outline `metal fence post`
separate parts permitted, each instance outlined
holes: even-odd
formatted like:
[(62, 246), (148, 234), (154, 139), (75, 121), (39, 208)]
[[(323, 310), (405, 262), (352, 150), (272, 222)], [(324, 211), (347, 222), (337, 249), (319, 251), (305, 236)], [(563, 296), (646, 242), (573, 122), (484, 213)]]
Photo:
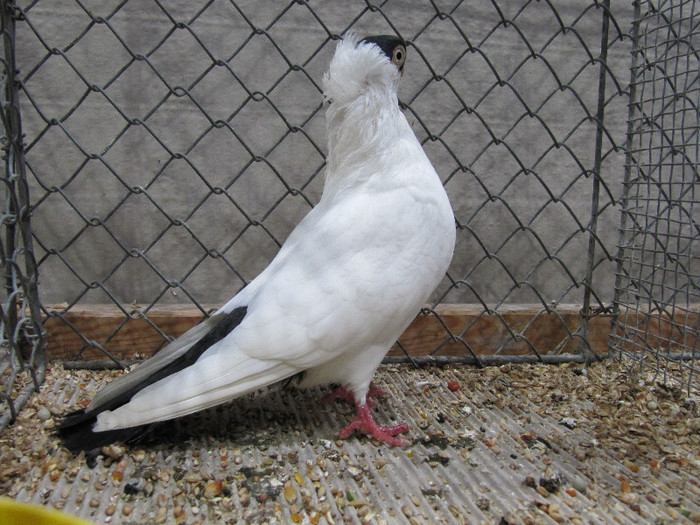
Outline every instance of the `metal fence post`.
[(15, 54), (15, 7), (12, 1), (3, 1), (1, 13), (2, 45), (3, 46), (1, 80), (2, 96), (0, 116), (2, 120), (2, 145), (4, 169), (0, 176), (5, 192), (4, 207), (1, 220), (0, 259), (3, 276), (2, 302), (0, 308), (2, 327), (0, 342), (4, 348), (0, 349), (0, 375), (3, 379), (3, 390), (0, 394), (0, 431), (16, 417), (18, 411), (26, 402), (30, 395), (38, 389), (43, 381), (46, 367), (45, 344), (45, 334), (41, 324), (37, 264), (33, 252), (30, 219), (31, 208), (25, 170), (23, 137), (18, 98), (18, 83), (16, 79)]
[(594, 269), (596, 265), (595, 257), (596, 251), (598, 221), (601, 179), (602, 152), (603, 144), (606, 93), (607, 61), (609, 42), (610, 8), (610, 2), (607, 0), (602, 3), (603, 12), (601, 27), (601, 39), (599, 63), (598, 96), (597, 100), (594, 163), (592, 174), (591, 213), (590, 218), (586, 268), (584, 280), (584, 289), (580, 330), (582, 336), (579, 351), (587, 362), (594, 360), (598, 356), (591, 350), (588, 340), (588, 325), (590, 317), (601, 314), (600, 308), (592, 308), (591, 304)]

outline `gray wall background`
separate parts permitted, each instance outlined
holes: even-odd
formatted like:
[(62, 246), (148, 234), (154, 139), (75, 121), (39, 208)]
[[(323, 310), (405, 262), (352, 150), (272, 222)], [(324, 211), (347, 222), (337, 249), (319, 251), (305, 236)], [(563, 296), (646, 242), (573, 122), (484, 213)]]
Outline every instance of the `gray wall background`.
[[(474, 0), (461, 2), (387, 1), (370, 10), (365, 2), (173, 1), (157, 4), (149, 0), (97, 1), (41, 0), (21, 6), (27, 19), (18, 23), (18, 59), (23, 83), (22, 114), (34, 211), (32, 219), (40, 268), (40, 292), (43, 303), (220, 304), (266, 267), (289, 232), (319, 198), (323, 183), (325, 124), (320, 85), (335, 46), (329, 35), (352, 30), (361, 35), (397, 32), (412, 43), (399, 95), (409, 120), (446, 186), (459, 228), (455, 260), (433, 300), (454, 303), (581, 303), (589, 250), (603, 10), (587, 0), (543, 2)], [(631, 41), (620, 37), (629, 30), (632, 4), (614, 2), (607, 64), (600, 195), (593, 267), (594, 304), (612, 300), (620, 211), (614, 203), (622, 189), (627, 100)]]

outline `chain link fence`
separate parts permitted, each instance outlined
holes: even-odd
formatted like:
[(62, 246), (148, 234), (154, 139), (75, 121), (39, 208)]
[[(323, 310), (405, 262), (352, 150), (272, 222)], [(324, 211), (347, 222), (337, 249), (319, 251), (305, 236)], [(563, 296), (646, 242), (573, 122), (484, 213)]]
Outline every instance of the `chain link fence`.
[(259, 2), (240, 0), (193, 2), (37, 0), (5, 4), (16, 19), (16, 51), (26, 158), (26, 178), (32, 199), (32, 230), (40, 276), (39, 293), (51, 354), (67, 361), (122, 360), (124, 348), (137, 347), (146, 355), (156, 351), (181, 329), (172, 325), (172, 312), (187, 311), (192, 324), (228, 299), (265, 268), (293, 227), (321, 197), (326, 146), (321, 82), (339, 35), (394, 33), (409, 42), (409, 57), (399, 96), (405, 113), (444, 182), (455, 212), (459, 236), (453, 264), (421, 317), (423, 329), (416, 338), (429, 340), (428, 348), (416, 353), (414, 340), (400, 339), (394, 354), (403, 359), (472, 362), (586, 360), (607, 351), (611, 317), (621, 301), (615, 287), (620, 221), (619, 203), (629, 186), (630, 156), (626, 156), (630, 59), (634, 9), (625, 3), (583, 0), (491, 2)]
[(30, 206), (24, 162), (20, 110), (17, 95), (17, 84), (14, 48), (15, 31), (14, 14), (10, 6), (3, 3), (0, 15), (0, 32), (2, 36), (2, 57), (0, 61), (0, 116), (2, 123), (0, 130), (0, 143), (2, 148), (3, 166), (0, 176), (2, 186), (3, 208), (0, 223), (0, 266), (2, 270), (3, 285), (0, 289), (0, 404), (0, 432), (14, 418), (33, 392), (37, 391), (44, 378), (46, 364), (45, 345), (37, 287), (37, 266), (34, 258), (32, 237), (29, 220)]
[(623, 307), (622, 314), (615, 323), (612, 340), (615, 349), (630, 356), (639, 369), (653, 371), (653, 380), (689, 389), (694, 383), (697, 389), (699, 372), (698, 337), (700, 327), (700, 252), (698, 245), (700, 230), (700, 209), (698, 164), (700, 144), (700, 86), (698, 37), (700, 33), (700, 10), (693, 1), (637, 2), (633, 31), (635, 42), (632, 64), (631, 99), (625, 189), (622, 204), (621, 244), (616, 289), (616, 302)]

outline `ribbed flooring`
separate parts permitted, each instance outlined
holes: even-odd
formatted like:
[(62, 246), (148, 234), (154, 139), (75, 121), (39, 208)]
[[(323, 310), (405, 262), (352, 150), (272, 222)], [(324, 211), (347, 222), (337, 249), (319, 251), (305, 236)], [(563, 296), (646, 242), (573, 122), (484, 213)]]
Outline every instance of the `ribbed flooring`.
[(52, 506), (98, 523), (489, 523), (696, 523), (700, 521), (700, 447), (696, 397), (648, 385), (640, 389), (631, 382), (622, 364), (609, 362), (582, 369), (580, 365), (510, 365), (482, 370), (466, 367), (416, 368), (406, 365), (381, 366), (374, 383), (391, 394), (378, 400), (375, 417), (384, 424), (408, 420), (412, 445), (395, 449), (366, 438), (334, 439), (338, 429), (349, 421), (353, 409), (342, 402), (320, 404), (325, 390), (300, 391), (279, 387), (158, 428), (162, 441), (128, 449), (113, 447), (90, 468), (82, 455), (75, 458), (59, 447), (50, 430), (54, 421), (42, 407), (57, 415), (80, 406), (113, 372), (66, 371), (58, 366), (49, 370), (46, 387), (24, 408), (20, 420), (1, 434), (0, 493), (23, 501)]

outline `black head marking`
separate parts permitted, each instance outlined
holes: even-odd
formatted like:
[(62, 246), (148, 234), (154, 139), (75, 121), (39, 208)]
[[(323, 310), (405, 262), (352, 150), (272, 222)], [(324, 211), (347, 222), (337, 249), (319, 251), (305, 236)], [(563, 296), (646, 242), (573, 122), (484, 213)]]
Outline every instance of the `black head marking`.
[(360, 41), (377, 45), (402, 73), (406, 57), (406, 43), (401, 39), (392, 35), (379, 35), (375, 36), (368, 36)]

